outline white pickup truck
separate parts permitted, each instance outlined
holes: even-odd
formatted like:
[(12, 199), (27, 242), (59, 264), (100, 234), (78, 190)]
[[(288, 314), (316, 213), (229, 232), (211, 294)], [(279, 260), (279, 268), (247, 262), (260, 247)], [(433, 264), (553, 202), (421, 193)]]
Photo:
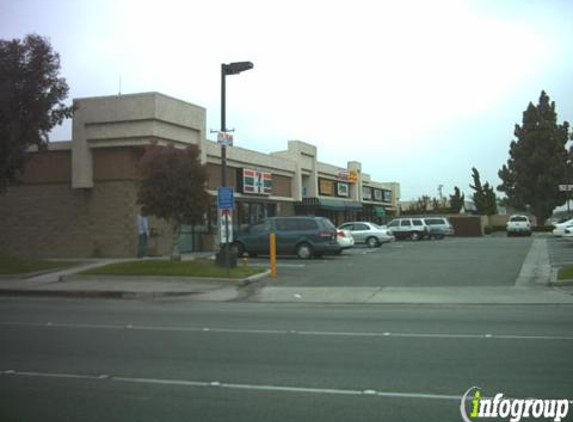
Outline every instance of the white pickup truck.
[(528, 217), (523, 215), (511, 215), (508, 221), (506, 228), (507, 236), (522, 235), (531, 236), (532, 232), (531, 223)]

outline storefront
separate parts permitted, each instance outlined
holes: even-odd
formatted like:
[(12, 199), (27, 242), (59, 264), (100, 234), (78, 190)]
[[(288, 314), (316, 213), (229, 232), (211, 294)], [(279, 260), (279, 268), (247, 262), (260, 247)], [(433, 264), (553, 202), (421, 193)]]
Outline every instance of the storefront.
[[(213, 197), (205, 224), (181, 227), (181, 251), (217, 250), (219, 246), (218, 229), (217, 189), (222, 186), (221, 145), (206, 139), (206, 109), (157, 93), (136, 94), (76, 99), (72, 136), (70, 141), (49, 144), (46, 151), (30, 152), (22, 182), (0, 197), (0, 253), (56, 257), (133, 257), (137, 250), (136, 216), (140, 206), (137, 201), (137, 168), (143, 147), (153, 144), (182, 148), (195, 144), (201, 149), (200, 162), (207, 167), (207, 190)], [(388, 218), (390, 209), (395, 211), (400, 194), (399, 183), (373, 181), (357, 161), (349, 161), (342, 167), (318, 161), (318, 147), (298, 140), (289, 140), (286, 150), (264, 153), (236, 145), (226, 150), (227, 175), (225, 185), (233, 187), (235, 192), (232, 222), (234, 230), (272, 216), (315, 215), (327, 217), (335, 224), (363, 219), (372, 220)], [(150, 246), (154, 254), (163, 255), (171, 252), (174, 229), (170, 222), (150, 216), (151, 233)], [(362, 199), (362, 186), (369, 188)]]
[(388, 209), (392, 202), (392, 191), (385, 189), (377, 188), (366, 186), (362, 186), (362, 197), (364, 202), (363, 206), (363, 210), (359, 218), (364, 221), (370, 221), (379, 224), (385, 224), (395, 216), (395, 212)]
[(325, 217), (329, 219), (337, 226), (348, 221), (356, 221), (361, 213), (363, 208), (361, 203), (353, 201), (348, 201), (340, 199), (330, 198), (306, 198), (300, 202), (296, 202), (294, 205), (295, 211), (297, 215), (311, 215)]

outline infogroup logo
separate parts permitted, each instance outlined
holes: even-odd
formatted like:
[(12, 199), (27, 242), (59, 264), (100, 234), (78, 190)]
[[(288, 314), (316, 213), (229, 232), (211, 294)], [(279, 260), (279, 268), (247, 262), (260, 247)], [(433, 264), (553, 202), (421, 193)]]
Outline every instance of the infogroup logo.
[(553, 400), (529, 398), (525, 399), (504, 398), (504, 393), (498, 393), (491, 397), (484, 397), (480, 387), (473, 386), (465, 392), (461, 399), (460, 410), (462, 418), (466, 422), (473, 422), (480, 418), (509, 418), (509, 422), (519, 422), (524, 419), (551, 419), (555, 422), (562, 421), (568, 414), (570, 405), (573, 401), (566, 399), (551, 399)]

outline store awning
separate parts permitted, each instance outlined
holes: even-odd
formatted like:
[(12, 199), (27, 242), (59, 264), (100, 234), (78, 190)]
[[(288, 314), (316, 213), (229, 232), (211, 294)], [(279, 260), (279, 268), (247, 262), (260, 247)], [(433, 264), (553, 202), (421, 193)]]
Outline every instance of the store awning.
[(356, 202), (345, 201), (344, 203), (346, 210), (351, 211), (362, 211), (363, 209), (362, 203)]
[(358, 202), (350, 201), (345, 201), (340, 199), (332, 198), (304, 198), (302, 202), (295, 203), (295, 208), (307, 210), (319, 210), (342, 211), (362, 211), (362, 204)]
[(384, 217), (386, 214), (385, 208), (382, 206), (374, 206), (374, 212), (377, 217)]

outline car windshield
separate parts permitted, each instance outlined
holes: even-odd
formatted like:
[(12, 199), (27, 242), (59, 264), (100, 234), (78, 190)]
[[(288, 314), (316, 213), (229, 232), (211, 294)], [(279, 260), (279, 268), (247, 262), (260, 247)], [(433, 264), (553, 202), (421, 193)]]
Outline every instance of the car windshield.
[(527, 217), (523, 216), (514, 216), (516, 217), (511, 217), (510, 220), (512, 222), (526, 222), (528, 221)]
[(326, 229), (332, 230), (336, 230), (336, 227), (329, 219), (323, 218), (322, 221), (323, 224)]

